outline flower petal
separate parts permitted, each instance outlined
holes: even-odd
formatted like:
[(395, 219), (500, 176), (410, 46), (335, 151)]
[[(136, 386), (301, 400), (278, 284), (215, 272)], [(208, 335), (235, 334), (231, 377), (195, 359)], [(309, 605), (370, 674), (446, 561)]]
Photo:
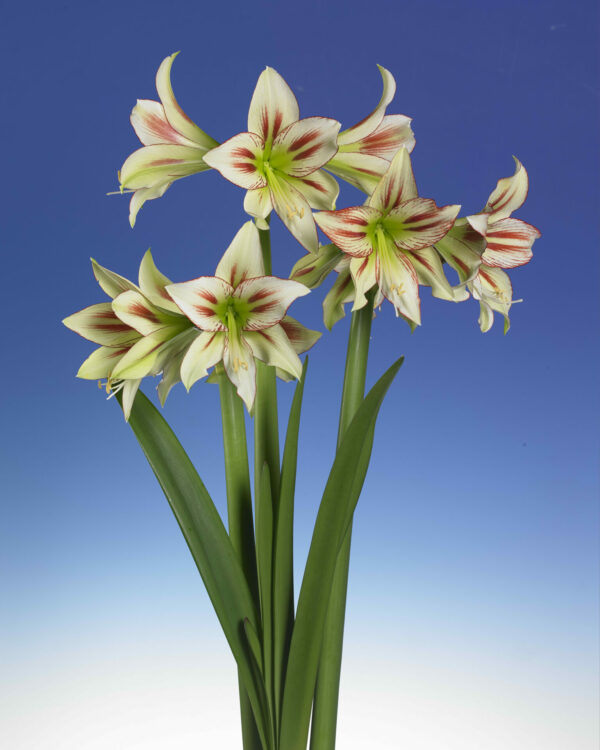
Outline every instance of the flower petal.
[[(464, 284), (472, 280), (476, 275), (481, 264), (481, 256), (486, 244), (485, 233), (487, 224), (485, 215), (478, 215), (459, 219), (444, 237), (435, 243), (436, 249), (442, 257), (458, 274), (461, 283)], [(480, 218), (484, 219), (483, 224)]]
[(396, 312), (415, 324), (420, 325), (421, 321), (420, 310), (420, 302), (418, 288), (418, 277), (412, 265), (394, 245), (390, 240), (378, 247), (376, 272), (377, 276), (377, 282), (382, 293), (393, 305)]
[(397, 152), (387, 170), (375, 189), (369, 200), (368, 205), (385, 213), (393, 209), (403, 202), (416, 198), (418, 195), (409, 153), (406, 148), (402, 147)]
[(338, 151), (334, 158), (326, 164), (325, 168), (370, 196), (374, 191), (381, 178), (389, 167), (389, 162), (379, 157), (355, 152), (346, 152)]
[(177, 52), (165, 58), (159, 67), (156, 77), (156, 87), (168, 121), (175, 130), (204, 149), (210, 149), (217, 145), (216, 141), (197, 126), (183, 111), (176, 100), (172, 88), (170, 78), (171, 67), (175, 58), (179, 53)]
[(353, 279), (355, 292), (353, 310), (361, 309), (367, 302), (366, 293), (377, 283), (376, 272), (377, 264), (376, 253), (374, 253), (364, 258), (351, 258), (349, 268)]
[(345, 145), (359, 140), (371, 134), (380, 124), (384, 116), (387, 107), (394, 97), (396, 90), (396, 84), (393, 76), (387, 69), (380, 65), (377, 66), (382, 77), (383, 85), (383, 91), (379, 102), (373, 112), (357, 124), (350, 128), (340, 133), (338, 140), (339, 145)]
[(199, 333), (195, 328), (192, 328), (174, 339), (173, 344), (168, 358), (165, 362), (163, 368), (162, 377), (157, 387), (157, 391), (161, 406), (164, 406), (167, 397), (173, 386), (181, 381), (181, 368), (183, 360), (186, 354), (194, 340), (203, 334)]
[(325, 210), (333, 210), (339, 193), (339, 186), (336, 180), (324, 171), (319, 169), (304, 177), (294, 177), (286, 175), (284, 179), (302, 194), (312, 209)]
[(265, 330), (249, 332), (244, 333), (243, 337), (250, 347), (255, 358), (259, 359), (267, 364), (281, 369), (299, 379), (302, 373), (302, 364), (295, 350), (281, 325), (275, 325)]
[(404, 115), (389, 115), (384, 117), (378, 128), (356, 143), (343, 148), (343, 152), (353, 152), (357, 151), (362, 154), (380, 157), (390, 162), (400, 147), (404, 147), (410, 153), (414, 148), (416, 142), (411, 126), (412, 119)]
[(509, 218), (504, 218), (489, 224), (486, 234), (487, 245), (482, 256), (482, 261), (488, 266), (504, 268), (511, 268), (523, 265), (529, 262), (532, 256), (531, 248), (534, 241), (541, 236), (539, 230), (533, 226), (521, 220)]
[(274, 139), (286, 127), (299, 119), (299, 110), (296, 98), (289, 86), (281, 76), (273, 68), (267, 67), (259, 77), (251, 101), (248, 116), (248, 130), (259, 135), (268, 148)]
[(224, 177), (240, 187), (251, 190), (264, 187), (267, 183), (266, 177), (258, 170), (258, 165), (262, 163), (262, 156), (264, 148), (264, 144), (260, 137), (253, 133), (247, 132), (234, 136), (219, 146), (206, 153), (203, 160), (211, 167), (219, 171)]
[(129, 420), (135, 397), (139, 388), (142, 378), (138, 379), (125, 381), (122, 391), (122, 405), (125, 421)]
[(118, 348), (102, 346), (94, 351), (82, 364), (77, 373), (77, 377), (84, 379), (97, 380), (109, 377), (114, 368), (119, 361), (128, 351), (129, 347)]
[(134, 191), (130, 202), (129, 211), (129, 223), (132, 228), (135, 226), (136, 218), (139, 211), (146, 201), (162, 197), (171, 183), (169, 180), (168, 182), (156, 184), (155, 186), (146, 188), (140, 188)]
[(237, 392), (246, 405), (249, 412), (253, 408), (256, 391), (256, 367), (251, 348), (241, 336), (227, 334), (223, 355), (223, 361), (226, 373), (231, 382), (236, 386)]
[[(148, 335), (166, 326), (173, 325), (174, 316), (161, 310), (155, 306), (140, 292), (131, 290), (118, 295), (112, 302), (112, 308), (117, 317), (126, 324), (144, 336)], [(177, 317), (182, 323), (186, 322), (182, 315)]]
[(493, 323), (493, 310), (503, 315), (505, 320), (504, 333), (508, 331), (510, 324), (508, 313), (512, 303), (512, 285), (507, 274), (498, 268), (493, 268), (482, 265), (477, 275), (470, 286), (474, 298), (480, 301), (480, 313), (479, 322), (482, 332), (488, 331)]
[(135, 190), (142, 188), (161, 186), (178, 178), (188, 176), (209, 169), (208, 165), (204, 162), (202, 157), (204, 152), (196, 148), (179, 145), (149, 145), (134, 151), (125, 161), (120, 171), (119, 177), (122, 188)]
[(451, 228), (460, 209), (460, 205), (453, 205), (438, 207), (432, 199), (415, 198), (402, 203), (387, 214), (384, 219), (384, 227), (391, 236), (398, 247), (410, 250), (418, 250), (433, 244), (445, 236)]
[(298, 354), (304, 353), (310, 349), (322, 335), (321, 332), (309, 329), (290, 316), (286, 315), (279, 325), (283, 330), (294, 350)]
[(189, 146), (197, 148), (197, 144), (182, 135), (174, 129), (167, 119), (164, 108), (160, 103), (152, 100), (138, 100), (130, 115), (131, 123), (139, 139), (144, 145), (169, 144), (175, 144)]
[(173, 283), (158, 270), (154, 262), (150, 249), (144, 255), (139, 268), (139, 286), (143, 295), (152, 303), (158, 307), (173, 313), (180, 314), (180, 310), (171, 298), (165, 288), (169, 284)]
[(272, 171), (269, 177), (269, 185), (272, 202), (276, 212), (288, 229), (304, 248), (311, 252), (317, 252), (319, 244), (316, 226), (310, 206), (302, 194), (284, 179), (277, 177)]
[(490, 196), (483, 210), (493, 215), (493, 221), (508, 217), (514, 211), (520, 207), (526, 199), (528, 191), (528, 176), (526, 170), (518, 159), (513, 156), (515, 163), (515, 172), (511, 177), (503, 178), (499, 180), (496, 187)]
[(116, 316), (110, 303), (100, 303), (88, 307), (66, 318), (62, 321), (65, 326), (87, 339), (95, 343), (106, 346), (122, 348), (131, 345), (140, 338), (140, 334)]
[(451, 301), (461, 301), (466, 298), (463, 292), (456, 295), (453, 288), (444, 274), (440, 257), (433, 247), (427, 247), (422, 249), (414, 251), (405, 251), (406, 256), (410, 261), (417, 274), (419, 284), (432, 287), (432, 295), (438, 298)]
[(247, 221), (237, 233), (221, 259), (214, 275), (225, 280), (234, 288), (238, 286), (243, 279), (261, 277), (265, 274), (258, 229), (252, 221)]
[(268, 185), (264, 187), (247, 191), (244, 200), (244, 210), (250, 215), (260, 220), (266, 219), (270, 214), (273, 208), (270, 192)]
[(269, 160), (271, 167), (292, 176), (299, 177), (307, 176), (322, 166), (332, 158), (338, 150), (337, 139), (340, 123), (333, 119), (321, 117), (310, 117), (291, 123), (274, 140)]
[(142, 338), (126, 352), (116, 365), (111, 374), (112, 379), (136, 379), (160, 372), (163, 368), (165, 348), (173, 334), (169, 329), (162, 328)]
[(208, 374), (208, 370), (223, 359), (226, 334), (222, 332), (202, 332), (195, 339), (187, 351), (181, 365), (181, 380), (188, 391), (194, 383)]
[(357, 206), (335, 211), (326, 211), (315, 214), (315, 221), (322, 230), (332, 241), (336, 245), (347, 254), (357, 257), (365, 257), (372, 253), (373, 247), (371, 228), (381, 217), (381, 213), (377, 210), (368, 206)]
[(233, 295), (234, 289), (229, 283), (220, 278), (204, 276), (187, 282), (172, 284), (166, 287), (167, 291), (182, 312), (199, 328), (206, 331), (225, 331), (226, 327), (219, 317), (216, 312), (217, 305)]
[(92, 257), (91, 261), (94, 275), (99, 284), (102, 289), (109, 297), (113, 298), (125, 291), (132, 290), (138, 290), (138, 287), (126, 278), (115, 273), (97, 263)]
[(323, 282), (330, 272), (334, 270), (342, 257), (346, 257), (336, 245), (332, 244), (321, 245), (317, 253), (308, 253), (295, 264), (290, 274), (290, 278), (303, 284), (312, 290), (317, 287)]
[(344, 305), (354, 300), (355, 294), (354, 286), (349, 267), (349, 266), (340, 271), (341, 272), (323, 301), (323, 313), (324, 323), (328, 330), (332, 329), (335, 323), (345, 316)]
[(248, 279), (240, 283), (235, 290), (234, 297), (245, 301), (248, 306), (248, 316), (244, 327), (244, 331), (254, 331), (268, 328), (280, 322), (285, 315), (287, 310), (294, 300), (311, 292), (305, 285), (295, 281), (269, 276), (264, 277)]

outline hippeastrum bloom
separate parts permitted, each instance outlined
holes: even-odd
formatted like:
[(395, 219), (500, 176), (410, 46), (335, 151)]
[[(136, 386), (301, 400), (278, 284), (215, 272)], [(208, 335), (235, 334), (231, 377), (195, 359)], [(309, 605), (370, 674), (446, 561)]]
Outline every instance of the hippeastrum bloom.
[(129, 418), (135, 395), (143, 377), (163, 373), (158, 389), (160, 401), (163, 405), (172, 386), (179, 381), (179, 369), (183, 356), (197, 333), (187, 318), (183, 316), (164, 290), (165, 285), (171, 282), (155, 267), (150, 251), (146, 252), (139, 268), (139, 287), (123, 277), (101, 266), (92, 259), (93, 270), (97, 281), (112, 301), (93, 305), (64, 319), (64, 324), (85, 338), (100, 345), (82, 364), (77, 374), (81, 379), (106, 380), (107, 392), (113, 394), (122, 389), (125, 419)]
[(156, 85), (160, 101), (138, 100), (131, 114), (131, 123), (143, 146), (128, 157), (119, 172), (121, 191), (133, 191), (130, 206), (129, 220), (133, 228), (139, 210), (146, 200), (161, 197), (174, 180), (209, 169), (203, 158), (205, 153), (219, 144), (189, 119), (176, 101), (170, 82), (170, 69), (178, 52), (164, 59), (157, 72)]
[(410, 154), (415, 146), (415, 140), (411, 125), (412, 119), (404, 115), (385, 115), (386, 108), (395, 96), (396, 85), (393, 75), (385, 68), (378, 65), (383, 83), (383, 92), (378, 104), (371, 114), (352, 127), (339, 133), (337, 141), (338, 145), (338, 153), (325, 165), (326, 169), (370, 195), (376, 187), (378, 181), (388, 168), (391, 161), (399, 148), (404, 147)]
[(511, 214), (524, 203), (528, 190), (528, 175), (520, 161), (514, 156), (516, 166), (513, 176), (500, 179), (481, 213), (459, 221), (441, 242), (436, 243), (436, 247), (444, 259), (458, 272), (462, 283), (467, 285), (474, 298), (480, 302), (479, 326), (484, 333), (492, 327), (495, 310), (505, 318), (504, 333), (510, 328), (509, 311), (512, 301), (512, 286), (508, 275), (501, 270), (517, 267), (528, 263), (531, 259), (533, 242), (541, 235), (537, 228), (521, 220), (511, 218)]
[(208, 374), (208, 369), (222, 360), (227, 375), (250, 412), (254, 402), (256, 387), (256, 358), (296, 378), (300, 377), (302, 367), (297, 351), (306, 351), (319, 335), (307, 330), (296, 321), (286, 316), (287, 309), (294, 300), (309, 293), (309, 289), (301, 283), (265, 275), (258, 230), (252, 221), (243, 225), (218, 264), (214, 277), (203, 276), (189, 282), (167, 285), (166, 290), (185, 315), (202, 331), (191, 345), (182, 362), (181, 375), (185, 387), (189, 389), (194, 382)]
[(273, 208), (291, 232), (307, 250), (314, 251), (318, 249), (317, 233), (311, 209), (334, 209), (339, 187), (335, 179), (320, 169), (337, 151), (337, 139), (340, 123), (330, 118), (314, 117), (300, 119), (297, 100), (286, 82), (274, 69), (267, 67), (260, 76), (251, 100), (248, 117), (248, 132), (240, 133), (206, 154), (203, 160), (233, 183), (247, 190), (244, 205), (245, 211), (257, 219), (261, 228), (265, 228), (264, 222)]
[(377, 283), (378, 289), (375, 305), (380, 304), (384, 297), (391, 301), (396, 311), (413, 325), (420, 325), (419, 283), (431, 286), (433, 295), (445, 299), (454, 300), (454, 292), (443, 272), (440, 259), (432, 245), (444, 236), (451, 228), (460, 206), (454, 205), (438, 207), (432, 199), (419, 198), (408, 151), (401, 147), (365, 205), (334, 211), (319, 212), (315, 216), (316, 222), (329, 238), (345, 253), (350, 256), (350, 271), (355, 287), (354, 310), (366, 305), (366, 292)]

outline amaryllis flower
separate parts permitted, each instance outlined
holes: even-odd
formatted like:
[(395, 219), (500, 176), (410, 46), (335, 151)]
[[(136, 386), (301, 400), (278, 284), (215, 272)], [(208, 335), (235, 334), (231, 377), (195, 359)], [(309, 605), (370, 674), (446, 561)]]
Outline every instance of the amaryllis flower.
[(338, 145), (338, 153), (325, 165), (326, 169), (370, 195), (376, 187), (378, 181), (388, 168), (391, 161), (399, 148), (404, 147), (410, 154), (415, 146), (415, 140), (411, 125), (411, 118), (404, 115), (385, 115), (386, 108), (395, 96), (396, 85), (393, 75), (385, 68), (378, 65), (383, 82), (383, 91), (379, 103), (372, 113), (352, 127), (339, 133), (337, 141)]
[(181, 375), (184, 385), (189, 389), (194, 382), (208, 374), (208, 369), (222, 361), (227, 375), (250, 411), (253, 405), (256, 389), (256, 358), (296, 378), (300, 377), (302, 367), (297, 351), (305, 351), (316, 339), (316, 332), (309, 331), (296, 321), (286, 316), (286, 312), (293, 300), (309, 293), (309, 289), (300, 283), (265, 275), (258, 230), (251, 220), (241, 227), (219, 263), (214, 277), (203, 276), (189, 282), (167, 285), (166, 290), (185, 315), (202, 331), (191, 345), (182, 362)]
[(121, 191), (133, 191), (130, 206), (129, 220), (133, 228), (139, 210), (146, 200), (161, 197), (174, 180), (209, 169), (202, 157), (219, 143), (208, 135), (188, 118), (176, 101), (170, 82), (170, 69), (178, 52), (164, 59), (159, 68), (156, 77), (156, 85), (160, 101), (138, 100), (131, 114), (131, 122), (143, 146), (128, 157), (119, 172)]
[(350, 271), (355, 287), (354, 310), (366, 305), (366, 292), (377, 283), (378, 289), (376, 304), (380, 304), (384, 297), (391, 301), (396, 311), (413, 325), (420, 325), (419, 283), (431, 286), (433, 295), (447, 299), (454, 299), (453, 291), (443, 272), (440, 258), (431, 246), (449, 231), (460, 208), (457, 204), (438, 208), (433, 200), (418, 197), (408, 151), (401, 147), (365, 205), (314, 214), (316, 222), (329, 238), (345, 253), (350, 256)]
[(123, 277), (101, 266), (92, 259), (94, 274), (101, 287), (113, 301), (93, 305), (64, 319), (64, 325), (100, 346), (82, 364), (77, 374), (79, 378), (106, 381), (107, 392), (112, 395), (122, 389), (125, 419), (129, 418), (135, 395), (143, 377), (163, 373), (158, 388), (159, 399), (163, 405), (172, 386), (180, 380), (179, 371), (184, 354), (198, 332), (180, 311), (163, 289), (170, 281), (155, 267), (150, 251), (146, 252), (139, 269), (139, 287)]
[(531, 261), (533, 241), (541, 236), (538, 229), (522, 220), (511, 218), (511, 214), (524, 203), (528, 190), (528, 175), (520, 161), (514, 157), (516, 166), (513, 176), (499, 180), (495, 189), (490, 196), (482, 212), (457, 222), (449, 234), (436, 244), (437, 249), (445, 260), (457, 271), (461, 280), (480, 303), (479, 326), (484, 333), (492, 327), (495, 310), (504, 316), (504, 333), (510, 328), (509, 312), (512, 302), (512, 285), (508, 276), (502, 269), (509, 269), (523, 265)]
[(316, 251), (318, 247), (317, 233), (311, 209), (330, 209), (334, 207), (339, 188), (335, 179), (320, 169), (337, 151), (337, 139), (340, 123), (330, 118), (314, 117), (299, 119), (299, 110), (296, 98), (284, 79), (272, 68), (267, 67), (260, 76), (251, 100), (248, 118), (248, 132), (240, 133), (206, 154), (203, 160), (232, 182), (248, 191), (244, 203), (245, 211), (263, 223), (273, 208), (291, 232), (307, 250)]

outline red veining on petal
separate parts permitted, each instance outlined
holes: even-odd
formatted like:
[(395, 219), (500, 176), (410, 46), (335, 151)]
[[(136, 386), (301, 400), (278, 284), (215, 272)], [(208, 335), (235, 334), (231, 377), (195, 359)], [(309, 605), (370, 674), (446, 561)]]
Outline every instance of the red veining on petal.
[(301, 135), (296, 137), (291, 143), (289, 147), (289, 151), (295, 151), (301, 149), (313, 140), (319, 136), (319, 131), (314, 129), (310, 131), (308, 131)]
[(198, 296), (202, 297), (205, 300), (210, 303), (215, 304), (217, 303), (217, 299), (215, 295), (210, 291), (206, 289), (201, 289), (197, 291)]
[(273, 139), (279, 133), (283, 119), (283, 114), (280, 110), (276, 110), (275, 115), (273, 126)]
[(166, 121), (167, 120), (153, 113), (151, 114), (143, 114), (142, 119), (146, 127), (156, 136), (163, 139), (165, 143), (180, 143), (180, 134)]
[(294, 273), (294, 277), (299, 277), (310, 273), (315, 270), (313, 269), (317, 266), (313, 265), (301, 269)]
[(428, 270), (433, 271), (433, 266), (429, 263), (427, 259), (423, 257), (416, 252), (409, 252), (410, 256), (422, 265), (426, 267)]
[(452, 255), (453, 260), (465, 273), (469, 273), (469, 268), (467, 264), (455, 255)]
[(171, 158), (164, 158), (166, 159), (155, 160), (149, 163), (150, 166), (160, 166), (183, 163), (183, 160), (179, 159)]
[(324, 185), (314, 180), (309, 179), (305, 178), (300, 178), (303, 183), (308, 186), (314, 188), (314, 189), (327, 194), (327, 187)]
[(254, 173), (257, 171), (255, 165), (251, 163), (247, 162), (232, 162), (232, 166), (241, 172), (248, 174)]
[(308, 158), (312, 156), (320, 150), (322, 144), (317, 143), (295, 154), (293, 157), (294, 160), (299, 160)]
[(489, 276), (480, 266), (479, 274), (489, 285), (495, 289), (499, 288), (491, 276)]
[(276, 308), (278, 304), (276, 300), (271, 301), (263, 303), (253, 308), (252, 313), (262, 313), (267, 312)]
[(128, 311), (133, 315), (149, 320), (153, 322), (160, 322), (156, 316), (152, 311), (145, 307), (139, 302), (134, 302), (128, 306)]
[(259, 290), (252, 295), (248, 298), (248, 302), (252, 304), (253, 303), (262, 299), (264, 299), (272, 295), (274, 291), (266, 289), (262, 289), (264, 290)]
[(254, 159), (255, 155), (247, 147), (239, 146), (232, 149), (231, 153), (233, 157), (242, 158)]
[(205, 306), (199, 305), (194, 305), (194, 309), (201, 315), (208, 317), (214, 317), (215, 313), (213, 309)]
[(133, 330), (130, 326), (122, 323), (118, 324), (107, 324), (109, 323), (102, 324), (98, 323), (91, 326), (94, 330), (100, 331), (113, 332), (124, 332)]

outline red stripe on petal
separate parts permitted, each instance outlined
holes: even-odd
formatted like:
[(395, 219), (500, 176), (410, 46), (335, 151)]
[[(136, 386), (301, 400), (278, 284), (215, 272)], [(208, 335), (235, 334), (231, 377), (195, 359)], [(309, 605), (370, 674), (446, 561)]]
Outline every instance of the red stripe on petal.
[(154, 322), (159, 322), (157, 317), (152, 311), (145, 307), (139, 302), (135, 302), (127, 307), (130, 313), (151, 321)]

